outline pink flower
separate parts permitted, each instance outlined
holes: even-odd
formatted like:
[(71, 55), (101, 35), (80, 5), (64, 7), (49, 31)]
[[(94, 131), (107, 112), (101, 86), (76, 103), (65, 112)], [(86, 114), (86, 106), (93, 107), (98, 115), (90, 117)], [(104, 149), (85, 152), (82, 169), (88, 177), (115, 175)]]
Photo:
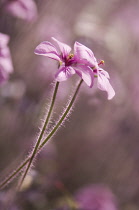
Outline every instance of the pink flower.
[(76, 71), (79, 76), (88, 84), (87, 81), (89, 81), (89, 77), (88, 79), (85, 75), (84, 76), (85, 72), (90, 71), (93, 73), (91, 74), (90, 75), (90, 82), (92, 85), (87, 85), (91, 87), (92, 87), (96, 78), (97, 80), (97, 87), (102, 90), (107, 92), (109, 100), (113, 98), (115, 94), (115, 92), (111, 85), (109, 81), (110, 78), (108, 72), (99, 67), (99, 65), (104, 63), (104, 61), (101, 61), (98, 65), (98, 63), (93, 53), (90, 49), (83, 45), (77, 42), (75, 42), (74, 48), (75, 54), (75, 58), (79, 65), (77, 66)]
[(32, 20), (36, 19), (37, 15), (37, 8), (35, 2), (32, 0), (7, 0), (7, 1), (5, 0), (5, 10), (7, 11), (14, 16), (15, 16), (28, 21), (32, 21)]
[(73, 55), (73, 54), (69, 53), (71, 52), (71, 47), (59, 41), (54, 38), (52, 38), (57, 44), (59, 49), (57, 51), (57, 49), (54, 45), (49, 42), (45, 41), (39, 44), (35, 50), (35, 54), (46, 56), (53, 59), (58, 61), (59, 63), (59, 69), (55, 76), (57, 81), (61, 82), (66, 80), (74, 74), (76, 73), (74, 69), (73, 65), (75, 62)]
[(92, 85), (92, 81), (91, 77), (92, 73), (92, 70), (88, 68), (86, 69), (84, 65), (80, 65), (77, 63), (77, 59), (75, 55), (71, 53), (71, 47), (59, 41), (54, 38), (52, 38), (57, 44), (59, 49), (57, 49), (54, 45), (49, 42), (45, 41), (39, 44), (35, 50), (35, 54), (46, 56), (53, 59), (58, 61), (59, 63), (59, 69), (55, 76), (57, 81), (64, 81), (66, 80), (76, 73), (76, 69), (82, 69), (82, 76), (85, 82), (91, 87)]
[(4, 34), (0, 33), (0, 84), (3, 81), (8, 79), (9, 73), (13, 72), (13, 67), (11, 59), (10, 51), (8, 46), (7, 45), (9, 41), (9, 36)]
[(112, 99), (115, 94), (115, 93), (112, 87), (109, 82), (109, 75), (106, 71), (98, 66), (104, 62), (101, 62), (98, 64), (96, 59), (93, 53), (90, 49), (83, 45), (77, 42), (75, 42), (74, 47), (74, 54), (71, 53), (71, 47), (59, 41), (54, 38), (52, 38), (57, 44), (59, 49), (57, 49), (54, 45), (49, 42), (45, 41), (39, 44), (35, 50), (35, 54), (46, 56), (53, 59), (58, 61), (59, 63), (59, 69), (55, 76), (57, 81), (64, 81), (66, 80), (76, 73), (79, 75), (90, 88), (93, 86), (95, 78), (96, 80), (97, 78), (97, 84), (98, 88), (108, 93), (108, 99)]

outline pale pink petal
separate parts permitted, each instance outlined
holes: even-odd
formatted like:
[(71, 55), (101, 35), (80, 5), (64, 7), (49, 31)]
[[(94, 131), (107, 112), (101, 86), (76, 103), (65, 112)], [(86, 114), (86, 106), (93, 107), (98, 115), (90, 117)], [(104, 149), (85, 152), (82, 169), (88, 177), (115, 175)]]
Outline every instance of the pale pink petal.
[(35, 2), (32, 0), (16, 0), (12, 1), (8, 1), (5, 7), (6, 10), (13, 15), (25, 20), (31, 21), (36, 19), (37, 15), (37, 8)]
[(95, 65), (97, 69), (98, 65), (95, 57), (94, 56), (93, 52), (88, 48), (87, 47), (83, 45), (78, 42), (75, 42), (74, 47), (75, 60), (76, 60), (80, 63), (82, 63), (90, 66), (91, 67), (95, 67)]
[(103, 74), (99, 73), (98, 78), (98, 80), (97, 84), (98, 88), (102, 90), (107, 92), (108, 96), (108, 98), (109, 100), (113, 98), (115, 94), (115, 92), (111, 85), (109, 81)]
[(94, 75), (93, 71), (90, 67), (83, 65), (77, 65), (77, 67), (73, 68), (77, 71), (76, 72), (84, 81), (90, 88), (93, 86), (94, 82)]
[(7, 80), (8, 80), (9, 76), (9, 75), (3, 68), (2, 69), (0, 65), (0, 84)]
[(13, 67), (12, 62), (10, 58), (0, 58), (0, 65), (1, 69), (5, 70), (5, 72), (9, 73), (13, 72)]
[(1, 33), (0, 34), (0, 48), (8, 44), (9, 40), (10, 39), (8, 35)]
[(67, 80), (69, 78), (74, 74), (75, 74), (75, 71), (72, 67), (68, 66), (66, 67), (64, 66), (60, 68), (58, 72), (57, 72), (55, 76), (57, 81), (59, 81), (59, 82)]
[(63, 56), (63, 58), (67, 57), (71, 51), (71, 47), (66, 44), (63, 43), (59, 41), (53, 37), (52, 38), (58, 45), (61, 52)]
[(109, 79), (110, 79), (109, 73), (103, 69), (102, 68), (98, 68), (98, 69), (101, 73), (102, 74)]
[(41, 43), (36, 47), (36, 48), (34, 52), (36, 54), (46, 56), (53, 59), (60, 61), (60, 58), (58, 53), (55, 47), (56, 46), (54, 46), (49, 42), (45, 41)]
[[(13, 68), (11, 56), (9, 48), (7, 45), (9, 40), (9, 36), (4, 34), (0, 33), (0, 68), (2, 72), (6, 72), (6, 74), (9, 73), (13, 72)], [(4, 76), (4, 73), (3, 74)]]

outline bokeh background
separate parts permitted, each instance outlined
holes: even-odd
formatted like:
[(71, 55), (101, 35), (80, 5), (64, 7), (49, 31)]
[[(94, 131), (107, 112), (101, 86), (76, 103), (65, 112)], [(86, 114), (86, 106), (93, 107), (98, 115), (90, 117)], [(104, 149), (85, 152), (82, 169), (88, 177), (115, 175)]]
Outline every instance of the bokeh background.
[[(111, 83), (115, 90), (116, 94), (112, 100), (108, 102), (106, 93), (99, 90), (95, 87), (91, 89), (84, 84), (81, 89), (78, 99), (69, 117), (56, 134), (37, 157), (33, 167), (28, 176), (21, 192), (16, 197), (11, 199), (14, 190), (18, 179), (16, 179), (9, 185), (0, 192), (0, 205), (3, 210), (7, 204), (11, 203), (8, 209), (21, 210), (67, 209), (94, 210), (111, 210), (115, 209), (128, 210), (139, 210), (139, 127), (139, 78), (138, 74), (139, 50), (139, 0), (76, 0), (36, 0), (38, 15), (33, 21), (28, 21), (13, 16), (9, 13), (1, 9), (0, 16), (0, 32), (10, 35), (10, 40), (9, 44), (14, 68), (14, 72), (10, 76), (9, 80), (1, 85), (0, 90), (0, 167), (1, 181), (21, 163), (29, 153), (36, 139), (52, 94), (54, 82), (54, 75), (57, 69), (57, 65), (55, 61), (42, 56), (38, 56), (33, 53), (35, 48), (41, 41), (51, 41), (52, 36), (63, 42), (73, 46), (74, 42), (78, 41), (92, 49), (98, 60), (105, 59), (105, 64), (104, 69), (109, 72), (111, 79)], [(53, 125), (64, 108), (70, 95), (71, 95), (78, 80), (78, 76), (74, 76), (67, 81), (61, 83), (53, 117), (50, 124)], [(82, 190), (88, 188), (93, 190), (83, 195), (82, 201), (90, 196), (93, 204), (86, 203), (86, 208), (78, 208), (74, 206), (74, 199)], [(100, 206), (92, 207), (98, 198)], [(109, 207), (103, 207), (109, 202), (114, 203)], [(97, 199), (94, 199), (95, 193), (97, 193)]]

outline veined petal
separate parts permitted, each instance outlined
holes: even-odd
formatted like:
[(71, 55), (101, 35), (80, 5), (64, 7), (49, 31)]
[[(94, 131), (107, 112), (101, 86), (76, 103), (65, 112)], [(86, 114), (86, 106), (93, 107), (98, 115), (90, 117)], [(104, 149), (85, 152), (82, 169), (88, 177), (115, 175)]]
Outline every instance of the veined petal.
[(103, 69), (102, 68), (98, 68), (98, 69), (101, 73), (102, 74), (107, 78), (110, 79), (109, 73)]
[(94, 82), (94, 75), (93, 71), (90, 67), (83, 65), (77, 65), (76, 68), (73, 68), (77, 71), (76, 72), (84, 81), (90, 88), (93, 86)]
[(59, 41), (53, 37), (52, 38), (58, 45), (61, 52), (63, 56), (63, 58), (64, 58), (68, 56), (71, 50), (71, 47), (66, 44), (63, 43)]
[(74, 74), (75, 74), (75, 71), (72, 67), (68, 66), (66, 67), (64, 66), (60, 68), (58, 72), (57, 72), (55, 76), (57, 81), (59, 81), (59, 82), (67, 80), (69, 78)]
[(111, 85), (109, 81), (105, 75), (104, 75), (100, 73), (99, 72), (98, 79), (98, 83), (97, 84), (98, 88), (102, 90), (107, 92), (108, 96), (108, 100), (112, 99), (114, 97), (115, 93), (115, 92)]
[(90, 49), (78, 42), (75, 42), (74, 47), (74, 52), (75, 56), (74, 56), (76, 60), (80, 63), (82, 63), (90, 66), (91, 67), (97, 66), (95, 67), (97, 68), (98, 66), (97, 61), (93, 53)]
[(41, 43), (36, 47), (36, 48), (34, 52), (36, 54), (46, 56), (53, 59), (60, 61), (60, 58), (58, 53), (54, 45), (53, 45), (49, 42), (45, 41)]

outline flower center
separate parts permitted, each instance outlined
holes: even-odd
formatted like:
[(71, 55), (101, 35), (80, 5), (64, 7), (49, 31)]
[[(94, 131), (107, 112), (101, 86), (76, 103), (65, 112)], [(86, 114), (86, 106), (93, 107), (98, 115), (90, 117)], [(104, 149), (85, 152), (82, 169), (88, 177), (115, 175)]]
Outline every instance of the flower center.
[[(94, 77), (96, 77), (97, 79), (98, 75), (98, 71), (96, 66), (90, 68), (92, 69), (94, 73)], [(104, 64), (104, 60), (102, 60), (97, 64), (99, 65), (97, 66), (102, 65)]]
[(70, 53), (67, 58), (68, 60), (73, 58), (74, 56), (74, 54)]
[(65, 66), (68, 66), (72, 64), (72, 60), (71, 60), (74, 56), (74, 54), (70, 53), (67, 57), (63, 58), (60, 62), (59, 60), (59, 68), (64, 62)]

